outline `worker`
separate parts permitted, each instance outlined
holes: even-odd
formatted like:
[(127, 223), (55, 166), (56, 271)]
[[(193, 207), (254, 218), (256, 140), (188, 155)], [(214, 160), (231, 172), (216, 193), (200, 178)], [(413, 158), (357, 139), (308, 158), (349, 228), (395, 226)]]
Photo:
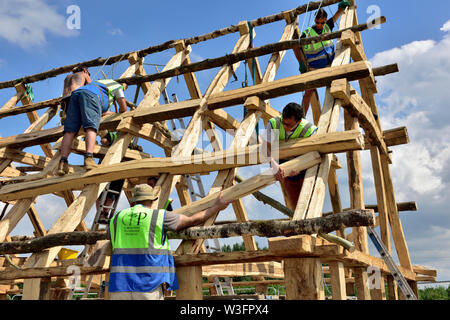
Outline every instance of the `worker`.
[[(155, 188), (156, 185), (159, 178), (159, 176), (149, 176), (147, 180), (147, 184), (153, 188)], [(164, 209), (168, 211), (173, 211), (173, 209), (172, 205), (173, 199), (171, 198), (169, 198), (166, 202), (164, 206)]]
[(266, 156), (271, 158), (271, 164), (276, 180), (279, 181), (286, 192), (288, 204), (286, 205), (293, 210), (295, 209), (305, 176), (306, 170), (299, 172), (290, 172), (288, 176), (283, 168), (278, 165), (291, 160), (285, 159), (279, 161), (279, 164), (275, 161), (271, 152), (271, 148), (275, 138), (279, 141), (287, 141), (291, 139), (296, 139), (307, 138), (316, 133), (318, 128), (305, 119), (304, 109), (298, 104), (293, 102), (286, 105), (280, 117), (270, 119), (266, 128), (267, 135), (263, 147)]
[[(306, 57), (306, 65), (304, 61), (300, 46), (292, 48), (300, 66), (300, 71), (302, 74), (306, 72), (331, 66), (335, 56), (335, 49), (333, 40), (328, 40), (306, 45), (302, 48)], [(315, 25), (306, 29), (302, 34), (300, 39), (307, 38), (316, 37), (323, 34), (331, 33), (337, 21), (347, 7), (351, 6), (350, 1), (341, 1), (338, 6), (338, 10), (333, 17), (327, 20), (328, 16), (327, 12), (322, 8), (319, 9), (315, 17)], [(306, 114), (307, 114), (312, 96), (315, 90), (306, 90), (302, 101), (302, 105)]]
[(97, 134), (102, 116), (110, 114), (109, 108), (117, 101), (119, 105), (119, 112), (122, 113), (127, 110), (127, 106), (123, 90), (126, 88), (113, 80), (101, 80), (93, 82), (87, 77), (87, 84), (77, 88), (73, 92), (74, 86), (64, 88), (64, 92), (71, 94), (70, 101), (67, 110), (67, 115), (64, 124), (64, 133), (61, 148), (61, 159), (59, 164), (57, 173), (61, 176), (69, 172), (68, 157), (71, 151), (72, 143), (82, 125), (86, 134), (86, 151), (84, 159), (84, 167), (88, 170), (98, 167), (93, 158), (93, 152), (96, 141)]
[(178, 284), (174, 262), (166, 232), (171, 231), (177, 232), (189, 227), (201, 224), (214, 215), (227, 208), (231, 201), (224, 201), (221, 193), (212, 207), (189, 216), (174, 213), (164, 210), (151, 210), (152, 203), (158, 199), (157, 191), (146, 183), (133, 187), (131, 202), (133, 206), (116, 214), (110, 222), (109, 231), (112, 247), (109, 284), (110, 300), (164, 300), (162, 285), (165, 283), (167, 290), (178, 290)]

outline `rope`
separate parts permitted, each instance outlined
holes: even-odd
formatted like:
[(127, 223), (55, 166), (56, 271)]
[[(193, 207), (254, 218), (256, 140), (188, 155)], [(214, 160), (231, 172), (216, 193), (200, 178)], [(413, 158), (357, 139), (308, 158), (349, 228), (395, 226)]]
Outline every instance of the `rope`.
[(100, 69), (100, 71), (99, 69), (93, 78), (96, 78), (97, 76), (103, 69), (107, 63), (109, 61), (110, 57), (108, 57), (105, 62)]
[(311, 13), (309, 11), (309, 3), (308, 1), (307, 7), (305, 12), (305, 16), (302, 27), (300, 34), (300, 38), (302, 34), (303, 34), (305, 22), (306, 22), (306, 16), (309, 12), (309, 19), (308, 24), (309, 26), (311, 15)]
[(112, 65), (110, 73), (111, 73), (111, 77), (113, 80), (114, 76), (114, 69), (117, 64), (120, 63), (127, 54), (123, 54), (119, 60), (119, 61), (115, 63)]
[(7, 254), (5, 254), (4, 257), (6, 258), (7, 262), (11, 264), (12, 266), (18, 270), (22, 270), (21, 267), (17, 266), (12, 260), (10, 256)]

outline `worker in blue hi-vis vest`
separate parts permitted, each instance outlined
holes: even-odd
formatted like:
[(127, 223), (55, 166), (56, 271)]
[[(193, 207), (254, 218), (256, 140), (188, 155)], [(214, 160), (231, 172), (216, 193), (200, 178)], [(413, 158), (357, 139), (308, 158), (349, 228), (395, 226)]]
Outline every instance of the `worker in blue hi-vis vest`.
[(119, 105), (119, 110), (115, 110), (121, 113), (126, 112), (127, 106), (124, 94), (125, 87), (113, 80), (107, 79), (92, 82), (87, 68), (82, 68), (83, 81), (79, 82), (72, 75), (72, 81), (65, 81), (63, 95), (66, 96), (70, 95), (70, 100), (67, 107), (66, 116), (64, 123), (64, 133), (61, 145), (61, 160), (59, 164), (57, 174), (61, 176), (69, 172), (68, 158), (71, 152), (72, 143), (80, 128), (83, 127), (85, 131), (86, 149), (84, 164), (87, 171), (98, 167), (93, 158), (93, 152), (96, 141), (97, 134), (102, 116), (113, 112), (108, 110), (116, 101)]
[(109, 290), (111, 300), (164, 300), (162, 284), (170, 291), (179, 289), (174, 262), (166, 232), (171, 231), (178, 232), (186, 228), (204, 223), (208, 219), (228, 207), (231, 201), (224, 201), (221, 193), (212, 207), (189, 216), (175, 213), (163, 209), (157, 210), (151, 209), (153, 201), (158, 200), (158, 192), (147, 184), (142, 184), (134, 187), (131, 200), (132, 207), (118, 212), (111, 220), (108, 229), (112, 247), (112, 253), (110, 267)]
[[(300, 65), (300, 71), (302, 74), (306, 72), (331, 66), (335, 56), (335, 48), (333, 39), (310, 44), (303, 46), (303, 50), (306, 60), (305, 62), (300, 46), (294, 47), (293, 50), (296, 57)], [(317, 12), (315, 18), (315, 25), (308, 28), (302, 33), (301, 38), (309, 38), (316, 37), (320, 35), (332, 32), (337, 21), (347, 7), (352, 6), (349, 1), (341, 1), (338, 6), (338, 10), (332, 18), (328, 19), (328, 13), (321, 7)], [(302, 105), (306, 115), (308, 111), (312, 95), (315, 90), (306, 90), (302, 101)]]
[(286, 173), (280, 165), (292, 159), (281, 159), (278, 164), (274, 159), (275, 155), (271, 154), (271, 148), (275, 141), (288, 141), (294, 139), (302, 139), (307, 138), (313, 135), (317, 132), (318, 128), (303, 117), (305, 117), (303, 107), (296, 103), (289, 103), (284, 108), (281, 116), (270, 119), (266, 128), (265, 142), (263, 144), (263, 151), (265, 155), (271, 159), (271, 164), (276, 180), (279, 181), (286, 194), (287, 206), (293, 210), (296, 208), (297, 203), (303, 183), (306, 171)]

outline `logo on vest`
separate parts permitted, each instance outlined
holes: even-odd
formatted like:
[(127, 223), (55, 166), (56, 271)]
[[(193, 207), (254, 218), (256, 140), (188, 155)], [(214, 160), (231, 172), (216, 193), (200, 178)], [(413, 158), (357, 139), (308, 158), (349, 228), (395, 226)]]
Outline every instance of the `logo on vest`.
[(134, 235), (140, 232), (140, 226), (143, 221), (148, 217), (148, 214), (144, 212), (135, 213), (133, 212), (129, 212), (131, 213), (124, 214), (122, 217), (122, 224), (124, 227), (124, 231), (126, 235)]

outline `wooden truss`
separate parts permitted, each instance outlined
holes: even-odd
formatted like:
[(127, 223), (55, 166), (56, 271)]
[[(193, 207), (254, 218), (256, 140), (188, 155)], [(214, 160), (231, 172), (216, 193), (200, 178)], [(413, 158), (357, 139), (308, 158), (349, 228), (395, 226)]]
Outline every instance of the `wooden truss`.
[[(319, 128), (318, 134), (308, 139), (279, 144), (280, 158), (296, 158), (285, 165), (290, 169), (307, 169), (305, 180), (296, 208), (283, 208), (293, 221), (343, 213), (336, 174), (341, 166), (334, 153), (346, 153), (350, 196), (350, 210), (373, 208), (378, 214), (375, 225), (390, 252), (396, 251), (402, 273), (417, 292), (417, 280), (430, 280), (437, 276), (435, 271), (412, 265), (398, 210), (412, 210), (409, 204), (397, 204), (390, 171), (390, 147), (409, 142), (406, 127), (383, 131), (375, 99), (377, 89), (375, 77), (397, 72), (396, 65), (373, 69), (364, 52), (361, 33), (368, 25), (358, 25), (356, 6), (347, 9), (340, 20), (339, 31), (329, 36), (337, 40), (336, 57), (331, 67), (275, 80), (277, 72), (287, 51), (297, 44), (300, 32), (295, 17), (307, 11), (334, 4), (338, 0), (328, 0), (309, 4), (271, 16), (251, 21), (242, 21), (237, 25), (197, 37), (169, 42), (139, 51), (83, 63), (89, 67), (107, 65), (127, 59), (130, 66), (117, 81), (138, 86), (144, 93), (144, 97), (133, 111), (102, 118), (101, 129), (118, 131), (118, 138), (110, 148), (96, 146), (95, 156), (102, 159), (100, 168), (87, 172), (83, 168), (74, 166), (70, 175), (59, 177), (55, 175), (60, 156), (59, 147), (63, 127), (42, 129), (59, 111), (61, 99), (55, 99), (34, 103), (26, 96), (24, 84), (46, 79), (70, 72), (76, 64), (12, 81), (0, 82), (0, 88), (15, 87), (16, 93), (0, 110), (0, 118), (26, 113), (31, 124), (25, 132), (0, 139), (0, 167), (1, 177), (0, 200), (6, 204), (0, 219), (0, 242), (11, 242), (9, 235), (26, 213), (33, 223), (36, 237), (76, 231), (88, 231), (84, 219), (109, 180), (126, 179), (126, 194), (141, 178), (157, 174), (160, 194), (153, 208), (161, 208), (175, 188), (182, 206), (175, 213), (188, 215), (208, 207), (222, 190), (226, 199), (234, 199), (233, 207), (238, 224), (249, 221), (242, 198), (276, 182), (272, 175), (259, 175), (236, 184), (238, 168), (265, 162), (263, 158), (250, 159), (261, 148), (251, 140), (257, 123), (279, 115), (281, 106), (273, 107), (269, 100), (310, 89), (326, 87), (324, 100), (321, 104), (317, 94), (312, 100), (313, 121)], [(324, 299), (323, 271), (329, 275), (333, 299), (344, 299), (356, 289), (358, 299), (386, 299), (385, 280), (391, 299), (399, 299), (397, 287), (382, 259), (369, 255), (366, 227), (353, 227), (349, 234), (345, 228), (338, 229), (336, 235), (354, 242), (356, 250), (351, 252), (334, 243), (312, 235), (269, 237), (269, 250), (258, 250), (253, 233), (242, 235), (246, 252), (206, 253), (203, 246), (204, 239), (184, 239), (175, 251), (175, 259), (180, 287), (176, 294), (176, 299), (202, 299), (202, 277), (251, 275), (258, 292), (264, 292), (269, 283), (285, 283), (287, 299)], [(45, 299), (61, 297), (51, 288), (50, 277), (68, 278), (68, 265), (79, 265), (80, 260), (54, 261), (63, 245), (58, 245), (34, 253), (28, 258), (0, 258), (0, 293), (13, 292), (15, 283), (23, 281), (23, 299)], [(239, 37), (230, 55), (191, 64), (190, 55), (196, 43), (238, 32)], [(48, 232), (44, 229), (33, 204), (42, 194), (52, 194), (65, 198), (67, 208)], [(251, 47), (255, 27), (282, 20), (286, 23), (279, 43), (256, 48)], [(208, 174), (218, 173), (206, 197), (191, 203), (184, 175), (197, 173)], [(361, 155), (363, 150), (370, 150), (377, 201), (375, 206), (366, 206), (364, 202)], [(160, 98), (172, 77), (183, 74), (191, 99), (174, 103), (160, 105)], [(239, 89), (223, 91), (243, 60), (255, 61), (255, 85)], [(175, 49), (174, 55), (160, 73), (148, 75), (144, 67), (144, 57), (153, 53)], [(156, 158), (147, 153), (128, 149), (133, 137), (145, 139), (163, 149), (167, 158)], [(165, 121), (190, 116), (189, 124), (180, 142), (173, 142)], [(88, 266), (80, 266), (82, 276), (108, 274), (108, 250), (102, 250), (104, 259)], [(221, 67), (203, 94), (194, 72)], [(369, 290), (367, 269), (370, 265), (381, 269), (381, 288)], [(193, 155), (203, 129), (207, 132), (214, 152)], [(230, 116), (224, 108), (237, 105), (244, 105), (249, 111), (241, 121)], [(218, 136), (218, 129), (233, 129), (234, 139), (226, 151)], [(323, 208), (327, 187), (334, 212), (323, 214)], [(263, 72), (257, 57), (268, 54), (272, 54)], [(73, 153), (84, 152), (84, 141), (74, 140)], [(38, 145), (42, 148), (43, 155), (32, 154), (22, 149)], [(343, 109), (345, 129), (338, 132), (338, 121)], [(213, 226), (217, 217), (212, 217), (203, 227)], [(39, 117), (36, 111), (47, 107), (46, 113)], [(13, 163), (26, 164), (20, 171)], [(20, 264), (19, 271), (10, 263)], [(73, 195), (74, 190), (82, 191), (78, 196)], [(227, 162), (229, 158), (245, 160)], [(280, 280), (265, 280), (266, 276)], [(377, 23), (386, 22), (382, 16)], [(24, 106), (16, 107), (20, 100)]]

